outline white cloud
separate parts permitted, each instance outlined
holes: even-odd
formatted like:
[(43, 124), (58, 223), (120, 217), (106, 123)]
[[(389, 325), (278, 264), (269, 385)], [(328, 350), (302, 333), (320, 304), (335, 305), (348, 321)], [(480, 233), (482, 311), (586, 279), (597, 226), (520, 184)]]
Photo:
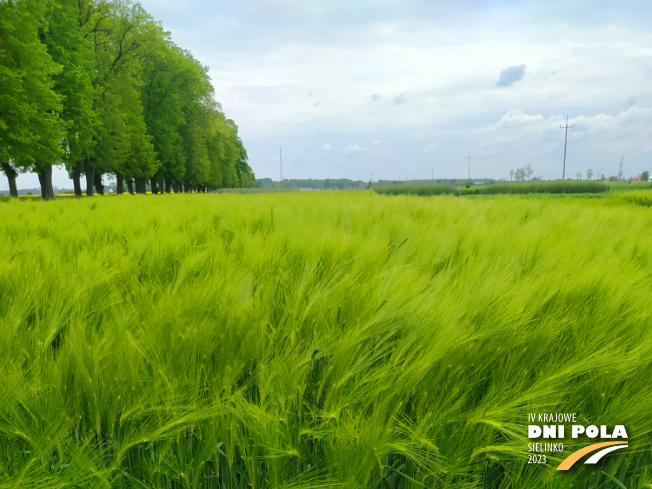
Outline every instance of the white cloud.
[(373, 145), (377, 145), (381, 143), (383, 141), (379, 139), (375, 139), (377, 140), (373, 140), (371, 144)]
[(512, 109), (501, 118), (500, 121), (492, 125), (485, 129), (487, 132), (496, 131), (507, 128), (515, 128), (527, 125), (537, 124), (541, 123), (545, 118), (541, 115), (527, 115), (522, 110), (516, 109)]
[(322, 149), (325, 150), (331, 150), (332, 148), (330, 144), (327, 143), (323, 145)]
[(441, 148), (438, 144), (434, 143), (431, 143), (422, 149), (421, 151), (425, 153), (439, 151), (441, 150)]
[(347, 145), (344, 149), (343, 153), (349, 155), (353, 155), (363, 153), (369, 151), (369, 150), (370, 149), (361, 147), (356, 144), (352, 144), (354, 145)]

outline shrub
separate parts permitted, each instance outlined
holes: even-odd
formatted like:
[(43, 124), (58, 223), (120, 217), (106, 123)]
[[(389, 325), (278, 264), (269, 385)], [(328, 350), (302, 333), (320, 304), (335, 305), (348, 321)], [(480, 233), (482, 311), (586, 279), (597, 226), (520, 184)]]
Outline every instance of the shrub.
[(591, 181), (582, 181), (573, 180), (569, 181), (547, 181), (516, 183), (506, 183), (491, 185), (484, 188), (480, 193), (491, 194), (533, 194), (538, 193), (561, 194), (594, 193), (600, 193), (609, 191), (609, 187), (606, 183)]
[(397, 184), (393, 185), (375, 187), (374, 191), (379, 194), (392, 195), (400, 195), (404, 194), (424, 196), (441, 195), (458, 195), (459, 191), (457, 187), (447, 184)]

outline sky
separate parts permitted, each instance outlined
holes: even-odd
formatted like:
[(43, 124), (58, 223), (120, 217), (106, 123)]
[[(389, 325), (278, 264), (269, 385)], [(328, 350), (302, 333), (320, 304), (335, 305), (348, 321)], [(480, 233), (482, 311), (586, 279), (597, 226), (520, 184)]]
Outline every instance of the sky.
[[(240, 2), (217, 0), (142, 0), (143, 7), (171, 33), (173, 41), (209, 67), (217, 98), (227, 117), (236, 121), (256, 177), (279, 178), (279, 148), (283, 154), (284, 178), (334, 178), (402, 180), (436, 178), (467, 178), (469, 156), (471, 178), (510, 178), (509, 173), (530, 163), (537, 178), (562, 178), (566, 117), (569, 123), (566, 178), (585, 178), (588, 168), (596, 175), (617, 175), (622, 155), (626, 177), (652, 169), (652, 8), (649, 1), (549, 1), (329, 0), (255, 0)], [(56, 170), (53, 185), (72, 187), (63, 170)], [(19, 176), (19, 187), (38, 186), (36, 176)]]

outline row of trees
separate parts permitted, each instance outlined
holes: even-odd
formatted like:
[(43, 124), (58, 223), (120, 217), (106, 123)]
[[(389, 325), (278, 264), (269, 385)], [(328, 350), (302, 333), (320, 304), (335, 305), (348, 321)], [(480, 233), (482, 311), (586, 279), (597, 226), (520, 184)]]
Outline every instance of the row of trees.
[(523, 181), (527, 179), (530, 179), (534, 172), (531, 163), (529, 163), (522, 168), (517, 169), (516, 171), (512, 170), (509, 171), (510, 177), (510, 181), (514, 179), (514, 177), (516, 181)]
[(17, 196), (16, 178), (20, 172), (37, 172), (44, 197), (53, 197), (52, 166), (64, 165), (73, 181), (76, 195), (82, 195), (82, 175), (88, 196), (103, 192), (102, 175), (115, 174), (118, 193), (122, 193), (126, 183), (130, 192), (144, 193), (148, 178), (153, 192), (203, 191), (223, 187), (255, 187), (255, 177), (247, 162), (247, 154), (233, 121), (226, 118), (214, 94), (207, 71), (189, 52), (175, 45), (159, 23), (154, 21), (140, 5), (127, 0), (0, 0), (0, 167), (8, 179), (11, 195)]
[[(510, 180), (521, 181), (528, 179), (530, 179), (534, 172), (530, 163), (528, 163), (525, 167), (515, 170), (510, 170)], [(595, 178), (600, 181), (622, 181), (622, 177), (617, 177), (615, 176), (607, 178), (603, 174)], [(594, 173), (592, 169), (588, 169), (586, 173), (587, 180), (592, 180)], [(640, 176), (642, 181), (648, 181), (649, 177), (649, 172), (645, 171)], [(576, 172), (577, 180), (582, 180), (582, 172)]]

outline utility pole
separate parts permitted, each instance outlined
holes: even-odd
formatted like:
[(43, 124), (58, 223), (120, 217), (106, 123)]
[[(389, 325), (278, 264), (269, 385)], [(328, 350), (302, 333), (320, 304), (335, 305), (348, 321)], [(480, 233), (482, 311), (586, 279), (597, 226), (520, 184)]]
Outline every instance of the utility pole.
[(468, 161), (468, 180), (471, 180), (470, 173), (470, 167), (471, 159), (473, 159), (474, 158), (470, 155), (470, 151), (467, 158), (466, 158)]
[(568, 122), (568, 115), (567, 117), (566, 126), (560, 126), (560, 128), (565, 128), (565, 143), (564, 152), (563, 169), (562, 180), (565, 180), (565, 167), (566, 163), (567, 143), (567, 139), (568, 129), (574, 127), (574, 125), (569, 127)]
[(282, 180), (283, 182), (283, 173), (282, 154), (282, 148), (280, 148), (279, 151), (280, 160), (279, 175), (279, 188), (281, 185)]

